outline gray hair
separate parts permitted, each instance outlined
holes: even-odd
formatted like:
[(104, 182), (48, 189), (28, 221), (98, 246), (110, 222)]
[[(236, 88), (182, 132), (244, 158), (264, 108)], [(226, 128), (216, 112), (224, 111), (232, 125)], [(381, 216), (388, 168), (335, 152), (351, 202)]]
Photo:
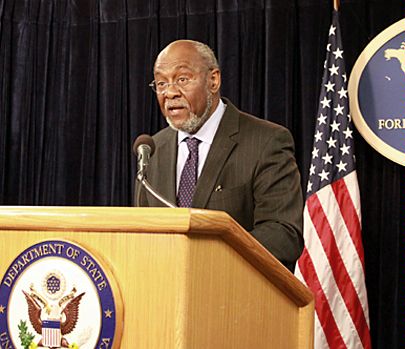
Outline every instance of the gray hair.
[(212, 49), (207, 45), (203, 43), (197, 41), (189, 40), (185, 40), (191, 43), (200, 55), (207, 65), (208, 69), (219, 69), (219, 65), (216, 57)]
[(177, 40), (171, 43), (164, 48), (161, 52), (163, 52), (172, 45), (183, 42), (183, 43), (187, 43), (191, 45), (197, 52), (200, 56), (204, 62), (208, 70), (215, 69), (219, 69), (219, 65), (216, 57), (212, 49), (207, 45), (201, 42), (192, 40), (180, 39), (182, 40)]

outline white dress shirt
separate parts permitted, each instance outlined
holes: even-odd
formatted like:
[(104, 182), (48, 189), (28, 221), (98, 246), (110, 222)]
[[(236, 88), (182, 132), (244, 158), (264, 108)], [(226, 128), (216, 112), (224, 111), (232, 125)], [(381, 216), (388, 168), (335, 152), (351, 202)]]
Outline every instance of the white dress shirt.
[(178, 150), (177, 157), (176, 180), (176, 193), (177, 193), (179, 185), (181, 174), (189, 153), (189, 151), (185, 139), (189, 137), (191, 138), (193, 137), (198, 139), (202, 142), (199, 145), (198, 173), (198, 177), (199, 177), (207, 157), (208, 153), (221, 120), (227, 106), (220, 99), (219, 103), (215, 111), (194, 136), (182, 131), (178, 131)]

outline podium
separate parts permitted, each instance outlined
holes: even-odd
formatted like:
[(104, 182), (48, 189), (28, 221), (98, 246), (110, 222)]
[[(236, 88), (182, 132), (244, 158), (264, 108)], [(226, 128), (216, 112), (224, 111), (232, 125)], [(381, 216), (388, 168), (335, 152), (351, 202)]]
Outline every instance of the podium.
[[(0, 210), (0, 280), (9, 275), (10, 280), (20, 278), (16, 267), (14, 273), (10, 267), (18, 255), (31, 246), (44, 241), (62, 241), (71, 242), (87, 248), (109, 268), (116, 288), (114, 297), (122, 299), (122, 306), (117, 303), (117, 329), (113, 345), (108, 343), (103, 347), (147, 349), (190, 349), (195, 348), (208, 349), (313, 348), (314, 304), (312, 293), (301, 283), (248, 233), (224, 212), (194, 209), (94, 207), (11, 207), (3, 206)], [(0, 333), (0, 347), (5, 348), (6, 335)], [(5, 305), (0, 303), (0, 321), (2, 308), (7, 310)]]

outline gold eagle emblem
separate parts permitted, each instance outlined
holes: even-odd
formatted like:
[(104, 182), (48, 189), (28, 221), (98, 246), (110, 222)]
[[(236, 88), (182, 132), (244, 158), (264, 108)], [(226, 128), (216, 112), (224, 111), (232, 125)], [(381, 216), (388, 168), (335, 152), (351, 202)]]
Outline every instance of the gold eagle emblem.
[[(64, 348), (69, 348), (69, 343), (63, 336), (73, 331), (78, 320), (79, 314), (79, 305), (82, 298), (85, 294), (84, 292), (75, 297), (76, 290), (74, 286), (70, 294), (63, 297), (56, 303), (50, 303), (36, 291), (32, 284), (30, 288), (31, 293), (28, 293), (23, 290), (24, 295), (28, 305), (29, 318), (33, 327), (38, 334), (42, 334), (42, 327), (43, 323), (42, 319), (46, 318), (52, 320), (56, 320), (60, 321), (60, 329), (62, 337), (60, 346)], [(42, 339), (38, 342), (38, 346), (42, 346)]]

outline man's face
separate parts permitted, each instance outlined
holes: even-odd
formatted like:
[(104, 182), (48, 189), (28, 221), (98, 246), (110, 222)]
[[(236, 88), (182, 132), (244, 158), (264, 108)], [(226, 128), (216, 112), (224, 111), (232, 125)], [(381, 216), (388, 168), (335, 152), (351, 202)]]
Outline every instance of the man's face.
[[(220, 86), (212, 88), (219, 76), (219, 70), (209, 70), (194, 47), (184, 43), (179, 43), (170, 46), (160, 54), (155, 64), (154, 75), (156, 83), (163, 82), (169, 84), (163, 94), (157, 94), (158, 101), (162, 112), (171, 127), (177, 130), (181, 130), (192, 134), (198, 131), (198, 130), (210, 116), (218, 103), (213, 103), (213, 94), (217, 92)], [(185, 80), (188, 80), (187, 85), (183, 87), (178, 86)], [(177, 82), (179, 85), (172, 85)]]

